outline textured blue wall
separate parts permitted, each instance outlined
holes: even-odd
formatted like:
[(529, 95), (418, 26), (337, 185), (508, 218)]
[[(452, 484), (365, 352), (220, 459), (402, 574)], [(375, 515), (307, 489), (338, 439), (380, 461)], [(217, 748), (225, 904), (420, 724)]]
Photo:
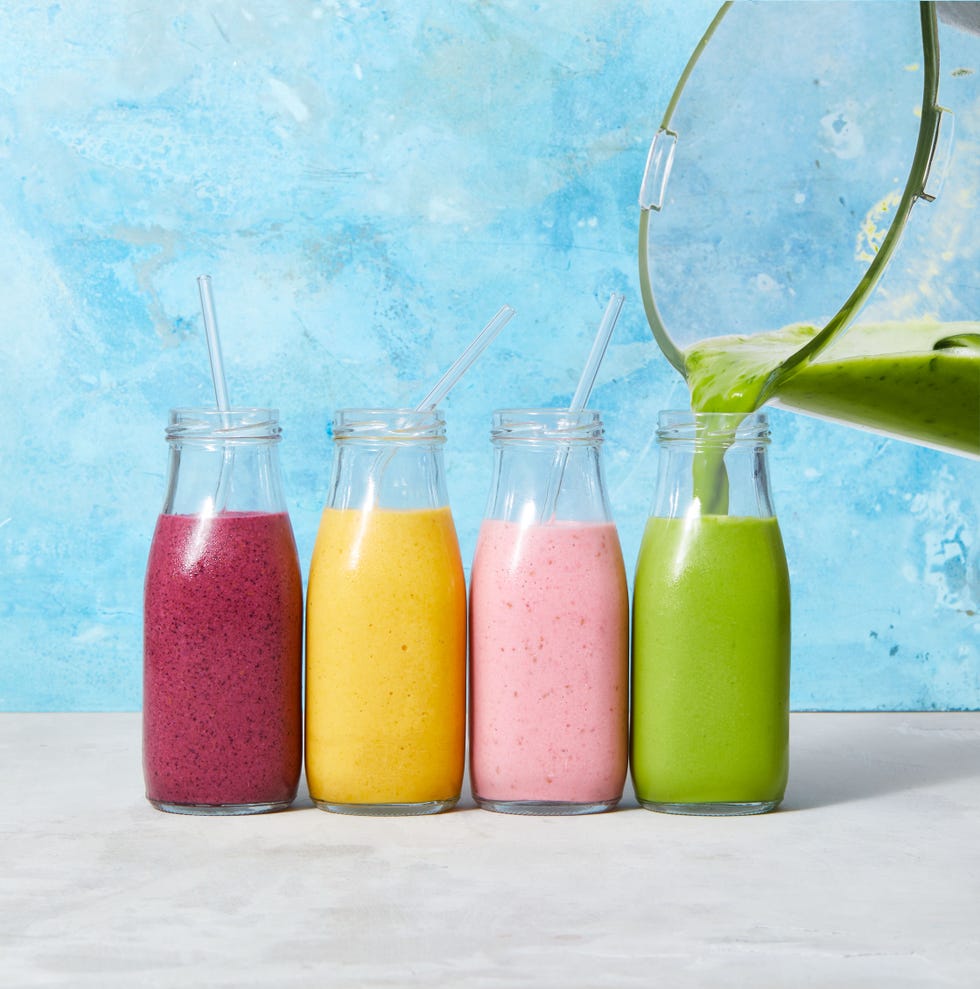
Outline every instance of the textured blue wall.
[[(688, 54), (715, 11), (715, 3), (606, 0), (537, 3), (340, 0), (120, 4), (111, 16), (95, 0), (42, 4), (10, 0), (0, 13), (0, 277), (5, 303), (0, 448), (0, 710), (135, 709), (140, 704), (142, 578), (150, 536), (163, 495), (167, 408), (213, 401), (194, 276), (207, 271), (214, 279), (232, 401), (281, 409), (285, 482), (305, 575), (331, 465), (326, 420), (341, 405), (412, 405), (500, 304), (510, 302), (520, 314), (447, 401), (449, 483), (465, 559), (471, 558), (490, 474), (489, 417), (494, 407), (567, 403), (610, 291), (626, 292), (627, 304), (591, 403), (607, 413), (607, 479), (627, 558), (634, 561), (656, 471), (651, 437), (658, 408), (685, 406), (687, 391), (653, 344), (639, 303), (636, 274), (636, 198), (648, 144)], [(793, 704), (798, 708), (980, 707), (978, 464), (776, 411), (772, 473), (795, 588)]]

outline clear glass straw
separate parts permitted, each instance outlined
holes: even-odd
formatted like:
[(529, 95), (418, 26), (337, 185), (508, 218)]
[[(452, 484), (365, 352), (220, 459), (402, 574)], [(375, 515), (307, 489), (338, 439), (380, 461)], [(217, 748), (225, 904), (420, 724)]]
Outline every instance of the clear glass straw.
[(607, 348), (625, 300), (625, 295), (613, 293), (610, 299), (599, 327), (591, 350), (568, 410), (575, 412), (580, 411), (585, 408), (596, 379), (599, 368)]
[[(429, 392), (415, 408), (415, 412), (434, 410), (450, 390), (516, 313), (513, 308), (505, 304), (500, 309), (439, 379)], [(389, 451), (376, 456), (368, 474), (365, 498), (365, 505), (369, 507), (376, 503), (380, 486), (386, 467), (394, 453)]]
[[(610, 298), (593, 342), (592, 347), (568, 410), (572, 414), (579, 412), (585, 408), (595, 382), (600, 365), (604, 356), (625, 300), (624, 295), (613, 293)], [(545, 523), (549, 522), (554, 516), (569, 453), (568, 447), (564, 446), (556, 452), (549, 478), (549, 484), (540, 520)]]
[(216, 315), (211, 286), (211, 276), (202, 275), (197, 278), (208, 346), (214, 388), (218, 410), (222, 412), (229, 412), (230, 404), (224, 369)]
[[(231, 408), (224, 370), (217, 320), (211, 285), (211, 276), (202, 274), (197, 279), (209, 353), (213, 383), (218, 411), (224, 414), (229, 412)], [(220, 512), (226, 510), (234, 465), (234, 452), (226, 447), (223, 452), (215, 493), (213, 499), (213, 511)], [(230, 425), (229, 418), (223, 415), (222, 422), (225, 429)]]
[(436, 408), (451, 389), (515, 314), (515, 310), (505, 303), (491, 320), (466, 348), (416, 407), (416, 411), (423, 411)]

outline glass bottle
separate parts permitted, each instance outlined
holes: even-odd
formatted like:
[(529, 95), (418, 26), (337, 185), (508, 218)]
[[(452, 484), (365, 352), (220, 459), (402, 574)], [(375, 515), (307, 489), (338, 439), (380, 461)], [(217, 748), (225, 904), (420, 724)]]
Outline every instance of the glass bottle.
[(783, 543), (770, 497), (767, 458), (769, 431), (765, 414), (662, 412), (659, 419), (659, 473), (653, 510), (644, 532), (636, 569), (633, 610), (631, 770), (638, 801), (650, 810), (719, 816), (767, 812), (781, 803), (787, 779), (790, 646), (790, 588)]
[(466, 589), (456, 532), (448, 501), (443, 462), (445, 423), (439, 411), (345, 409), (336, 413), (333, 426), (335, 453), (329, 495), (321, 519), (310, 568), (307, 603), (306, 775), (314, 803), (324, 810), (350, 814), (401, 815), (437, 813), (455, 806), (461, 790), (465, 748)]
[(508, 813), (557, 815), (598, 812), (613, 808), (621, 798), (627, 769), (628, 716), (628, 591), (622, 552), (606, 496), (600, 455), (603, 427), (599, 412), (546, 410), (497, 411), (493, 416), (494, 473), (486, 515), (480, 530), (471, 577), (471, 681), (470, 776), (475, 801), (481, 808)]
[(194, 409), (172, 409), (167, 430), (169, 467), (165, 500), (151, 543), (144, 587), (143, 756), (147, 798), (161, 811), (221, 815), (283, 810), (295, 799), (302, 761), (301, 677), (302, 673), (302, 583), (295, 542), (283, 495), (277, 449), (281, 432), (276, 409), (241, 408), (223, 412)]

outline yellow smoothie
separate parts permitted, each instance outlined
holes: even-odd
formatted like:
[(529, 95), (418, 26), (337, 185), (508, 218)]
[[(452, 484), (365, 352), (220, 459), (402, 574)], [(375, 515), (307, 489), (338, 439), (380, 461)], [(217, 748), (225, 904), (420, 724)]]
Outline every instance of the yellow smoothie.
[(406, 805), (455, 801), (461, 791), (465, 737), (466, 613), (465, 582), (454, 524), (448, 507), (433, 509), (326, 509), (322, 516), (310, 568), (307, 605), (306, 774), (312, 799), (324, 805)]

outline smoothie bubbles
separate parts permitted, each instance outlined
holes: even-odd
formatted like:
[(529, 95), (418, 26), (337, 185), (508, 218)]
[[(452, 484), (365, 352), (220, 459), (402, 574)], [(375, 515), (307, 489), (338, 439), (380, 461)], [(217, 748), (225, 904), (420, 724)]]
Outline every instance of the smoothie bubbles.
[(424, 400), (413, 410), (378, 409), (337, 411), (333, 425), (335, 452), (330, 489), (311, 560), (307, 600), (306, 773), (311, 797), (320, 809), (347, 814), (384, 815), (432, 814), (452, 808), (460, 796), (464, 765), (466, 697), (466, 588), (456, 531), (449, 506), (443, 460), (445, 421), (434, 405), (514, 313), (505, 306)]
[(782, 799), (787, 780), (790, 648), (790, 594), (788, 572), (779, 526), (770, 500), (766, 450), (770, 435), (765, 415), (665, 412), (659, 418), (660, 464), (655, 500), (641, 545), (634, 579), (631, 768), (637, 798), (643, 807), (657, 811), (721, 816), (760, 813), (774, 809)]
[(470, 612), (471, 672), (470, 774), (475, 802), (484, 809), (521, 814), (576, 814), (609, 810), (621, 799), (627, 768), (628, 718), (628, 593), (623, 557), (607, 499), (600, 456), (604, 428), (599, 413), (582, 408), (623, 299), (614, 296), (572, 409), (499, 410), (493, 417), (494, 472), (486, 515), (480, 530), (472, 571)]
[[(283, 495), (277, 449), (281, 432), (276, 409), (228, 407), (212, 310), (205, 305), (220, 409), (172, 409), (166, 435), (170, 451), (165, 501), (152, 539), (144, 587), (143, 757), (147, 799), (158, 809), (180, 813), (223, 815), (256, 813), (287, 808), (295, 797), (301, 768), (302, 746), (301, 692), (303, 607), (301, 579), (296, 546)], [(207, 282), (202, 283), (202, 296), (209, 300)]]

